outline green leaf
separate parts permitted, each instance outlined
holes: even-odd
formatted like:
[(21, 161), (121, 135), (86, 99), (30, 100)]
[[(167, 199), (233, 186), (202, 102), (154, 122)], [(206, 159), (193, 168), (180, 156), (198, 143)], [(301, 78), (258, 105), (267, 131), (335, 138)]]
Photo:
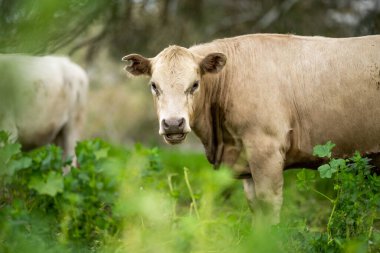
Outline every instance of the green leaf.
[(335, 146), (335, 144), (330, 141), (329, 140), (326, 144), (322, 145), (316, 145), (313, 149), (313, 155), (316, 156), (323, 158), (326, 157), (330, 158), (331, 156), (331, 152), (332, 150)]
[(320, 172), (320, 177), (323, 178), (331, 178), (333, 173), (332, 169), (329, 164), (325, 164), (319, 167), (318, 168), (319, 174)]
[(0, 174), (5, 174), (11, 176), (17, 171), (20, 170), (25, 169), (31, 166), (32, 164), (32, 159), (31, 159), (27, 157), (24, 157), (18, 160), (11, 160), (5, 168), (5, 170), (1, 171)]
[(10, 134), (7, 132), (3, 130), (1, 130), (0, 133), (0, 143), (4, 143), (4, 144), (8, 143)]
[(94, 152), (95, 156), (96, 159), (98, 160), (102, 158), (106, 158), (108, 155), (109, 148), (103, 148)]
[(333, 173), (337, 171), (340, 168), (342, 168), (346, 166), (346, 161), (343, 159), (332, 159), (329, 163), (329, 164), (333, 171)]
[(104, 183), (102, 182), (98, 182), (96, 183), (96, 187), (98, 190), (102, 190), (104, 187)]
[(34, 189), (40, 194), (45, 194), (49, 195), (53, 197), (59, 192), (63, 192), (64, 184), (63, 180), (63, 176), (54, 171), (50, 171), (48, 175), (47, 176), (46, 181), (44, 178), (40, 177), (32, 177), (32, 178), (28, 185), (29, 188)]
[(13, 143), (15, 144), (9, 144), (5, 145), (1, 150), (0, 148), (0, 162), (7, 163), (13, 155), (14, 155), (20, 152), (21, 148), (21, 145), (17, 143)]
[(5, 146), (1, 148), (0, 149), (0, 175), (9, 175), (9, 176), (13, 175), (18, 166), (16, 161), (12, 160), (11, 160), (14, 155), (18, 154), (21, 150), (21, 145), (17, 143), (12, 143), (14, 144), (5, 144)]
[(308, 171), (307, 171), (304, 169), (301, 170), (301, 171), (297, 173), (297, 179), (296, 183), (298, 191), (299, 190), (309, 190), (311, 185), (313, 185), (315, 181), (315, 176), (314, 172)]

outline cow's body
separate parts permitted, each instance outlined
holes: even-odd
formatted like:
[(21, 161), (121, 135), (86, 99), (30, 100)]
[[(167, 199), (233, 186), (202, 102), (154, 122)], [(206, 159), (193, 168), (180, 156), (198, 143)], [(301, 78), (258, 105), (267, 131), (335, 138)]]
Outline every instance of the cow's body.
[[(0, 114), (0, 128), (7, 130), (21, 143), (26, 150), (41, 146), (50, 143), (54, 143), (63, 147), (65, 155), (73, 155), (75, 144), (79, 137), (79, 131), (84, 119), (84, 112), (88, 88), (88, 79), (86, 73), (77, 65), (66, 58), (53, 56), (36, 57), (21, 55), (0, 55), (0, 66), (2, 75), (1, 90), (10, 90), (12, 94), (8, 95), (14, 98), (6, 103), (1, 103)], [(1, 94), (1, 100), (9, 94)]]
[[(194, 47), (189, 50), (202, 56), (215, 51), (224, 53), (228, 60), (224, 70), (217, 75), (209, 75), (207, 82), (217, 81), (217, 85), (213, 84), (204, 86), (213, 90), (224, 90), (220, 96), (215, 94), (213, 101), (207, 101), (207, 104), (217, 104), (223, 114), (225, 130), (235, 137), (233, 142), (242, 142), (257, 131), (262, 135), (272, 136), (281, 141), (285, 160), (285, 167), (312, 161), (312, 146), (331, 140), (337, 145), (333, 152), (338, 156), (349, 155), (358, 150), (368, 153), (380, 153), (380, 36), (372, 36), (357, 38), (338, 39), (281, 35), (251, 35), (221, 40)], [(214, 164), (230, 157), (226, 155), (209, 155), (209, 160)], [(193, 129), (202, 135), (207, 124), (195, 124)], [(205, 143), (209, 142), (211, 135), (209, 134), (202, 139)], [(205, 116), (204, 109), (200, 107), (199, 117)], [(214, 150), (211, 146), (206, 150)], [(220, 85), (223, 89), (216, 89)], [(222, 139), (218, 143), (223, 144)]]
[[(318, 162), (312, 155), (312, 147), (330, 140), (336, 144), (334, 151), (335, 156), (347, 156), (358, 150), (368, 154), (378, 154), (380, 150), (380, 36), (373, 36), (340, 39), (317, 37), (306, 37), (289, 35), (257, 34), (219, 40), (185, 49), (197, 62), (211, 53), (216, 52), (224, 54), (227, 60), (223, 69), (216, 74), (201, 74), (201, 88), (191, 105), (190, 126), (203, 142), (209, 161), (214, 164), (226, 163), (234, 167), (238, 175), (250, 175), (244, 182), (245, 191), (249, 199), (268, 204), (274, 213), (274, 223), (278, 222), (282, 200), (283, 168), (309, 165)], [(170, 46), (152, 60), (153, 79), (157, 70), (155, 63), (170, 51), (180, 49)]]

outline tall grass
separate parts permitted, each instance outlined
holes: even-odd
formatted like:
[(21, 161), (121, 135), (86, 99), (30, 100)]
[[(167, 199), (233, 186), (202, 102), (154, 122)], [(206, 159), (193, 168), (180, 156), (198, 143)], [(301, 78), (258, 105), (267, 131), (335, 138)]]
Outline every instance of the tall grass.
[[(76, 152), (80, 167), (72, 167), (69, 175), (63, 176), (58, 172), (72, 161), (61, 161), (61, 149), (51, 146), (28, 153), (21, 153), (19, 145), (13, 144), (2, 134), (0, 154), (1, 159), (0, 234), (0, 252), (7, 252), (150, 252), (298, 252), (377, 252), (379, 243), (379, 233), (375, 215), (371, 223), (371, 234), (352, 234), (348, 240), (343, 239), (327, 226), (334, 205), (327, 199), (314, 191), (298, 190), (304, 182), (310, 187), (338, 201), (334, 186), (336, 182), (330, 179), (318, 179), (317, 171), (285, 171), (285, 190), (281, 224), (274, 227), (264, 225), (252, 227), (252, 215), (245, 200), (240, 182), (232, 178), (230, 170), (226, 168), (214, 171), (207, 162), (203, 154), (191, 153), (177, 153), (138, 146), (130, 150), (112, 146), (99, 140), (81, 142), (77, 147)], [(341, 206), (336, 206), (341, 215), (348, 212)], [(366, 217), (366, 210), (358, 209), (362, 217)], [(344, 217), (333, 216), (335, 224)], [(366, 208), (379, 211), (376, 204)], [(329, 241), (329, 232), (335, 242)]]

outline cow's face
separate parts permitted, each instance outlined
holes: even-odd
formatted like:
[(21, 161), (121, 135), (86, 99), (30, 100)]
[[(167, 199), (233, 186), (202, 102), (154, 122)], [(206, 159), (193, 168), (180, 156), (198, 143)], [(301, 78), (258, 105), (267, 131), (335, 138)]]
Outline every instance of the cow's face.
[(207, 73), (217, 73), (223, 68), (226, 62), (226, 55), (219, 53), (212, 53), (203, 58), (191, 53), (188, 49), (176, 46), (170, 46), (155, 57), (148, 59), (140, 55), (133, 54), (123, 57), (123, 61), (127, 61), (128, 63), (126, 70), (133, 75), (147, 75), (151, 77), (150, 84), (152, 94), (155, 102), (159, 123), (159, 134), (163, 136), (166, 142), (170, 144), (177, 144), (183, 141), (191, 130), (190, 126), (193, 122), (194, 107), (200, 99), (202, 88), (202, 76)]

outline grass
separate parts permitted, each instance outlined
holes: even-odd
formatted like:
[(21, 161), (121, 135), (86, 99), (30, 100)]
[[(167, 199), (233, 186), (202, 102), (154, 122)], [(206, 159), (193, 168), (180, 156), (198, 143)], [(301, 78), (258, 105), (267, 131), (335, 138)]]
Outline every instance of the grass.
[[(103, 141), (86, 141), (77, 146), (77, 154), (81, 167), (73, 169), (67, 177), (59, 177), (57, 173), (52, 173), (61, 169), (60, 150), (53, 147), (45, 148), (25, 154), (17, 150), (17, 146), (5, 147), (6, 152), (0, 152), (0, 157), (8, 157), (3, 167), (17, 169), (1, 176), (2, 194), (0, 201), (0, 252), (131, 252), (135, 253), (146, 252), (179, 252), (334, 252), (376, 252), (376, 246), (369, 247), (365, 240), (355, 237), (345, 242), (341, 240), (341, 246), (331, 246), (326, 225), (330, 219), (337, 224), (337, 220), (330, 218), (333, 204), (318, 191), (332, 199), (336, 199), (335, 181), (328, 179), (317, 179), (318, 171), (310, 171), (290, 170), (285, 172), (284, 201), (281, 217), (282, 223), (276, 227), (258, 226), (252, 227), (252, 215), (245, 200), (241, 182), (232, 178), (231, 172), (227, 167), (215, 171), (202, 153), (177, 151), (161, 149), (148, 149), (138, 145), (133, 149), (111, 146)], [(307, 184), (316, 191), (299, 191), (299, 172), (305, 173), (304, 178), (315, 178)], [(374, 225), (371, 229), (373, 245), (377, 245), (379, 238), (378, 228)], [(337, 210), (344, 214), (342, 207), (337, 205)], [(333, 227), (332, 234), (338, 226)]]

